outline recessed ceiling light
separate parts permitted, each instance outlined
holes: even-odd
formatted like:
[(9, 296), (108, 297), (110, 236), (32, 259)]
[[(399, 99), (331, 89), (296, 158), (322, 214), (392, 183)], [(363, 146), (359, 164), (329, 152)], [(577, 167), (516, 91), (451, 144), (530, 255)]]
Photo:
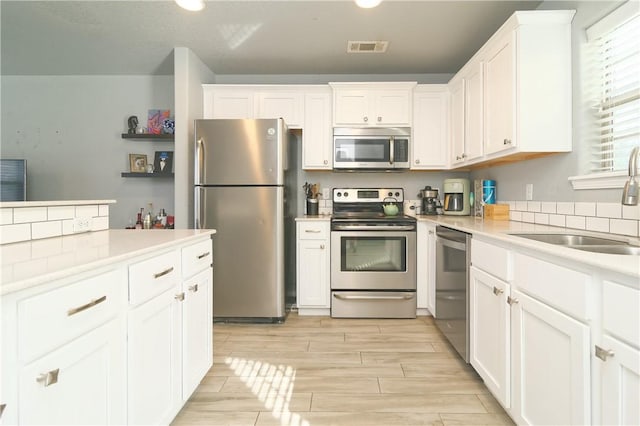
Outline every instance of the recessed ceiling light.
[(204, 9), (205, 5), (204, 0), (175, 0), (176, 4), (185, 9), (191, 11), (199, 11), (203, 9)]
[(359, 7), (364, 8), (373, 8), (379, 5), (382, 1), (383, 0), (355, 0), (355, 2)]

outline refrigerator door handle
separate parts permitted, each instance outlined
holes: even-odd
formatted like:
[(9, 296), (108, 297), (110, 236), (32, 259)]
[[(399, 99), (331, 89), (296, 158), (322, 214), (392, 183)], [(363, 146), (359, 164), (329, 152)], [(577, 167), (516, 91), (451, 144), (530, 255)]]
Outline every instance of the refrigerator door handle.
[(204, 199), (205, 195), (205, 188), (197, 187), (194, 196), (194, 201), (195, 223), (195, 229), (205, 229), (205, 225), (204, 223), (205, 219), (204, 210), (204, 206), (206, 203)]
[(196, 162), (195, 167), (195, 185), (200, 184), (204, 182), (204, 168), (205, 148), (204, 141), (201, 137), (196, 140), (196, 148), (195, 146), (196, 153), (195, 158)]

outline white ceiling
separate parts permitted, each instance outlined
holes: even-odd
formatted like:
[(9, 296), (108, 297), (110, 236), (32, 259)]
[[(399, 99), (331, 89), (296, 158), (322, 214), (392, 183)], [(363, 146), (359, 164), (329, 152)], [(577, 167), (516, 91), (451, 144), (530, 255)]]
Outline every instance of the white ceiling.
[[(118, 1), (2, 1), (0, 5), (1, 25), (1, 74), (8, 75), (172, 74), (173, 66), (172, 51), (174, 47), (188, 47), (217, 74), (412, 74), (455, 73), (515, 10), (534, 10), (541, 1), (416, 1), (386, 0), (375, 9), (359, 9), (351, 0), (297, 1), (231, 1), (207, 0), (207, 7), (202, 12), (188, 12), (179, 8), (172, 0)], [(389, 40), (389, 46), (386, 54), (346, 54), (347, 40)]]

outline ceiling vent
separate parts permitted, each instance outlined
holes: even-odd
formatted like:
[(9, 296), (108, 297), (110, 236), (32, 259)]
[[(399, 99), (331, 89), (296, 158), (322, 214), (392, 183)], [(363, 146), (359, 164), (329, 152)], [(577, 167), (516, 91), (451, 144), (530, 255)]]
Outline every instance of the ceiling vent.
[(385, 53), (387, 49), (388, 45), (388, 41), (348, 41), (347, 52), (350, 53)]

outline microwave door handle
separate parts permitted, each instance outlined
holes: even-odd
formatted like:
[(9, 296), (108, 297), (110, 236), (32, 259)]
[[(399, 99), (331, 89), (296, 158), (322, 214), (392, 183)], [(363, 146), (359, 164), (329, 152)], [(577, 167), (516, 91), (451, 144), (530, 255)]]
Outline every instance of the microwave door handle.
[(390, 164), (393, 165), (394, 163), (395, 158), (394, 157), (395, 152), (394, 145), (394, 136), (390, 137)]

